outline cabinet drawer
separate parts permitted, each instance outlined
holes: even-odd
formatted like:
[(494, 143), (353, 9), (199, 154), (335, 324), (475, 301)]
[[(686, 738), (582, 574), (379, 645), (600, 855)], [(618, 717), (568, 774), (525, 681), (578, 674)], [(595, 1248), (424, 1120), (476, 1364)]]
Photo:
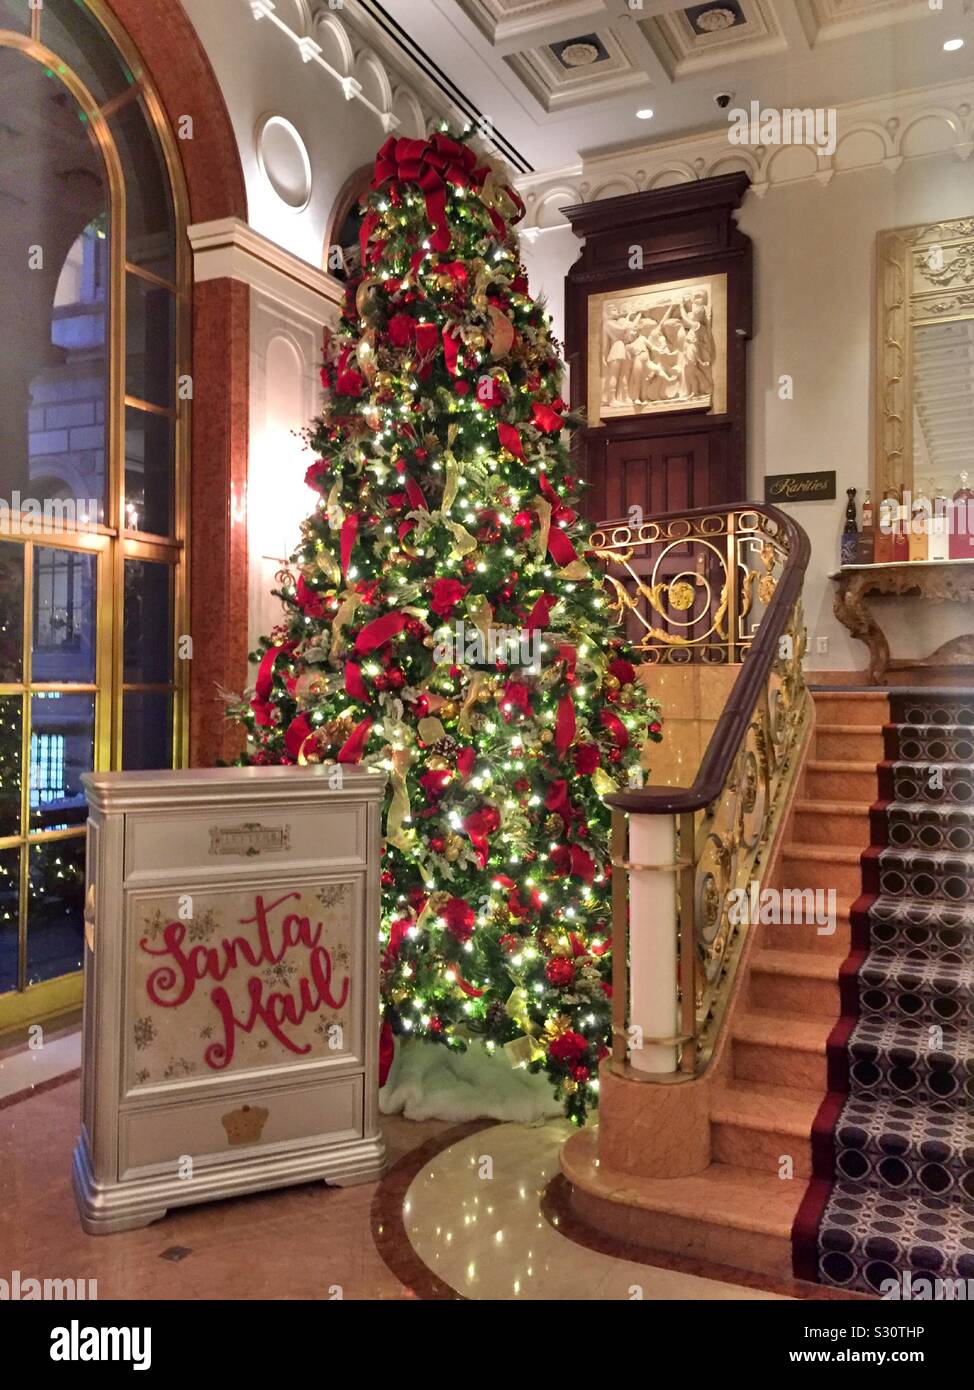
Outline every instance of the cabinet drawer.
[(271, 1150), (300, 1147), (326, 1139), (334, 1141), (362, 1137), (364, 1130), (363, 1078), (360, 1074), (304, 1086), (293, 1086), (160, 1107), (122, 1110), (119, 1119), (119, 1179), (154, 1171), (171, 1172), (182, 1157), (188, 1156), (201, 1165), (245, 1161)]
[(230, 875), (248, 877), (279, 867), (298, 870), (365, 865), (367, 850), (367, 804), (354, 802), (314, 809), (282, 809), (250, 815), (246, 811), (212, 812), (204, 814), (168, 813), (127, 814), (125, 830), (125, 876), (127, 883), (185, 877), (190, 869), (223, 877)]

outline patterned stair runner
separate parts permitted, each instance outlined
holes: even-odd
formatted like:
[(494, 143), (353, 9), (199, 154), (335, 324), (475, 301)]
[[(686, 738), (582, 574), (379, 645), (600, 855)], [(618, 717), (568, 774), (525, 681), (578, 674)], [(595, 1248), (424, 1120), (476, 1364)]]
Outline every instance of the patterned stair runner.
[(884, 730), (885, 761), (878, 767), (880, 798), (871, 811), (872, 846), (862, 855), (862, 893), (851, 910), (852, 950), (840, 973), (842, 1013), (828, 1041), (828, 1090), (813, 1127), (813, 1176), (793, 1228), (794, 1269), (797, 1277), (851, 1290), (889, 1295), (894, 1279), (901, 1296), (911, 1286), (914, 1298), (934, 1280), (974, 1280), (974, 824), (974, 692), (917, 690), (890, 692), (892, 722)]

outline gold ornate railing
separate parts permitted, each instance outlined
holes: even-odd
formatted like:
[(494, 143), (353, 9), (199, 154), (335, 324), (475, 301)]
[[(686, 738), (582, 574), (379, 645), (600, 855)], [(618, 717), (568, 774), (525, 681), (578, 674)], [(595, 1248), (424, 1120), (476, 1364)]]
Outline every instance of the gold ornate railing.
[(700, 1074), (713, 1052), (747, 930), (747, 914), (733, 911), (753, 883), (760, 887), (768, 851), (778, 827), (809, 720), (810, 704), (801, 667), (806, 643), (800, 595), (809, 553), (808, 538), (789, 516), (770, 506), (751, 504), (722, 510), (703, 509), (641, 523), (604, 523), (592, 537), (592, 548), (604, 564), (616, 607), (648, 662), (741, 665), (691, 787), (637, 787), (607, 798), (613, 809), (614, 1068), (637, 1079), (674, 1081)]
[(750, 648), (788, 560), (794, 537), (787, 517), (771, 508), (744, 507), (723, 511), (704, 509), (636, 523), (605, 523), (591, 536), (591, 548), (603, 564), (613, 596), (612, 607), (626, 619), (629, 635), (648, 661), (675, 664), (689, 661), (740, 662)]

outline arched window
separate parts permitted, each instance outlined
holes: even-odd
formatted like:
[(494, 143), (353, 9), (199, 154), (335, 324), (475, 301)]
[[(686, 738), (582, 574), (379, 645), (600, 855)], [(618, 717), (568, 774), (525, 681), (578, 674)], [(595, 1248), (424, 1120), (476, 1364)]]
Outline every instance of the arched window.
[(0, 1028), (62, 1010), (81, 997), (86, 807), (81, 775), (90, 770), (167, 767), (185, 760), (185, 661), (176, 661), (176, 633), (185, 630), (185, 467), (188, 421), (188, 263), (182, 181), (171, 134), (134, 51), (100, 0), (0, 0), (0, 553)]

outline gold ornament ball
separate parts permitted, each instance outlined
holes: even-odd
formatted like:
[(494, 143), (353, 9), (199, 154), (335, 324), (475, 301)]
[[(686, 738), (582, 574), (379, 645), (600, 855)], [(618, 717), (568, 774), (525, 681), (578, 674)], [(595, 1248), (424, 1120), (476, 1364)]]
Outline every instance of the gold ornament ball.
[(453, 701), (447, 701), (439, 708), (439, 713), (442, 719), (451, 720), (457, 716), (458, 712), (457, 704)]
[(436, 645), (434, 637), (429, 635), (423, 639), (423, 643), (424, 647), (431, 649)]
[(618, 678), (613, 675), (606, 676), (605, 684), (607, 689), (616, 690), (620, 688), (620, 682)]
[(483, 704), (488, 703), (492, 697), (491, 691), (485, 688), (482, 688), (478, 690), (476, 697), (477, 702)]
[(553, 740), (553, 733), (549, 730), (546, 729), (541, 732), (540, 739), (543, 744), (550, 744)]

